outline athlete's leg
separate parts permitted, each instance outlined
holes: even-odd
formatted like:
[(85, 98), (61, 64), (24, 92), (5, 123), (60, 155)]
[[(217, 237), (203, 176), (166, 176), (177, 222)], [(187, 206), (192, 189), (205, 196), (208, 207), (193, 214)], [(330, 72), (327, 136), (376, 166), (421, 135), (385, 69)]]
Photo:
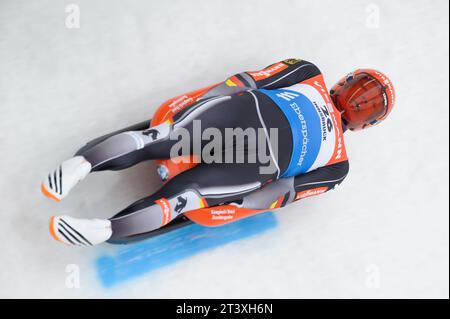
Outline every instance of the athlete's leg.
[[(87, 176), (89, 172), (105, 169), (117, 170), (125, 168), (135, 164), (145, 159), (145, 155), (138, 151), (141, 147), (141, 143), (147, 139), (146, 131), (149, 130), (149, 121), (145, 121), (110, 134), (100, 137), (89, 142), (76, 152), (75, 156), (59, 164), (58, 168), (51, 172), (43, 182), (41, 187), (44, 194), (53, 199), (59, 201), (81, 180)], [(142, 132), (142, 136), (138, 141), (134, 136), (140, 132)], [(123, 156), (117, 156), (123, 153)]]
[(230, 96), (203, 101), (190, 108), (188, 112), (184, 112), (177, 116), (173, 124), (166, 122), (147, 128), (142, 128), (137, 130), (121, 131), (117, 134), (99, 138), (89, 143), (78, 151), (75, 156), (59, 165), (42, 183), (42, 191), (47, 196), (58, 201), (65, 197), (74, 186), (91, 172), (106, 170), (117, 170), (127, 168), (144, 160), (169, 158), (172, 146), (179, 140), (170, 139), (170, 133), (185, 128), (189, 133), (189, 137), (192, 137), (193, 121), (208, 114), (220, 126), (220, 122), (212, 108), (226, 100), (230, 100)]
[(150, 232), (163, 226), (182, 214), (186, 212), (204, 207), (214, 206), (239, 199), (255, 190), (259, 189), (265, 182), (276, 177), (276, 173), (272, 174), (261, 174), (257, 163), (247, 163), (243, 164), (220, 164), (200, 165), (175, 177), (154, 194), (138, 201), (128, 207), (108, 220), (82, 220), (63, 216), (52, 218), (51, 230), (52, 234), (57, 240), (73, 245), (88, 245), (100, 243), (104, 241), (118, 242)]
[[(170, 158), (170, 152), (173, 145), (178, 142), (178, 132), (184, 129), (189, 133), (189, 139), (193, 134), (193, 121), (197, 119), (203, 122), (203, 128), (223, 126), (224, 123), (220, 105), (224, 102), (232, 98), (227, 96), (199, 102), (174, 117), (174, 123), (166, 122), (140, 130), (133, 130), (119, 133), (108, 138), (87, 149), (79, 151), (77, 155), (84, 157), (92, 166), (91, 171), (110, 170), (114, 170), (126, 168), (136, 164), (144, 160), (161, 159), (165, 159)], [(239, 123), (228, 123), (230, 128)]]
[(144, 130), (149, 127), (150, 121), (145, 121), (97, 138), (87, 143), (75, 153), (74, 157), (62, 163), (56, 170), (49, 174), (46, 180), (42, 184), (42, 191), (47, 196), (58, 201), (63, 197), (62, 195), (67, 193), (78, 181), (82, 179), (90, 172), (92, 167), (90, 163), (84, 158), (83, 154), (87, 153), (90, 149), (111, 137), (127, 131), (133, 131)]
[[(284, 167), (288, 166), (292, 146), (289, 124), (282, 113), (269, 98), (264, 96), (258, 97), (252, 93), (246, 93), (236, 96), (223, 96), (199, 102), (195, 105), (175, 115), (173, 124), (167, 122), (142, 130), (123, 132), (105, 139), (94, 145), (77, 153), (75, 157), (63, 163), (44, 181), (42, 189), (49, 197), (59, 200), (66, 196), (70, 189), (86, 176), (91, 171), (122, 169), (138, 163), (144, 160), (169, 158), (172, 146), (179, 141), (171, 138), (171, 133), (176, 137), (180, 133), (187, 132), (190, 139), (190, 153), (202, 152), (203, 148), (209, 141), (200, 141), (200, 150), (193, 150), (193, 140), (201, 140), (206, 129), (215, 128), (221, 133), (223, 150), (227, 150), (228, 144), (226, 130), (238, 128), (243, 130), (254, 129), (260, 135), (259, 129), (263, 129), (266, 135), (270, 128), (277, 128), (279, 140), (283, 143), (277, 143), (279, 156), (273, 153), (268, 141), (266, 141), (267, 148), (270, 149), (270, 160), (276, 167), (279, 176)], [(250, 151), (257, 152), (257, 146), (245, 143), (244, 148), (235, 151), (246, 154)], [(196, 119), (200, 124), (200, 136), (196, 136), (195, 129)], [(239, 148), (242, 141), (232, 140), (231, 146)]]
[(113, 136), (124, 132), (131, 131), (139, 131), (147, 129), (150, 127), (151, 120), (147, 120), (127, 127), (102, 136), (94, 139), (88, 142), (76, 152), (74, 156), (81, 155), (94, 146)]

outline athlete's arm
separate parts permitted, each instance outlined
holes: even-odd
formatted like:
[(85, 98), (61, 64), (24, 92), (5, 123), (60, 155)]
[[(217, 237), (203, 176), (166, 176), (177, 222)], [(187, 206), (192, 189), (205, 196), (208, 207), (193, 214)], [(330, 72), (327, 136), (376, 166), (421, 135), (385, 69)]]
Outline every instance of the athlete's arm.
[(251, 209), (273, 209), (283, 207), (294, 201), (321, 194), (333, 189), (343, 181), (347, 175), (349, 168), (348, 161), (343, 161), (338, 163), (318, 168), (307, 173), (292, 177), (279, 179), (269, 184), (262, 188), (251, 193), (243, 198), (240, 207)]
[(253, 86), (258, 89), (274, 89), (291, 86), (321, 74), (321, 73), (318, 67), (312, 63), (301, 59), (287, 59), (267, 66), (264, 70), (249, 72), (245, 72), (253, 81)]
[(294, 181), (295, 196), (294, 201), (313, 196), (318, 195), (333, 189), (343, 181), (347, 175), (349, 170), (349, 164), (347, 160), (338, 163), (322, 167), (301, 175), (295, 176)]
[(239, 73), (232, 76), (215, 86), (204, 94), (201, 98), (208, 98), (220, 95), (229, 95), (252, 89), (258, 89), (262, 88), (267, 89), (275, 89), (290, 86), (308, 79), (320, 74), (321, 73), (317, 66), (310, 62), (298, 59), (287, 59), (282, 61), (274, 63), (261, 70), (255, 71), (248, 71)]

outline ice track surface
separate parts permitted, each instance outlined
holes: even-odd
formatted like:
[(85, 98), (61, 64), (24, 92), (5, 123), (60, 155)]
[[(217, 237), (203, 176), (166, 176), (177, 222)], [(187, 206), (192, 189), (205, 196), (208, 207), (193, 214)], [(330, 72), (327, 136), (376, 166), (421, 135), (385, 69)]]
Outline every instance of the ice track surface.
[[(449, 297), (448, 142), (449, 91), (448, 2), (444, 0), (428, 1), (205, 1), (96, 1), (79, 0), (81, 29), (66, 29), (65, 24), (67, 2), (54, 0), (20, 1), (0, 1), (0, 192), (2, 200), (0, 231), (1, 248), (0, 279), (0, 297), (191, 297), (340, 297)], [(258, 69), (279, 59), (298, 57), (313, 61), (322, 69), (328, 85), (356, 67), (377, 67), (390, 75), (397, 88), (397, 105), (389, 119), (380, 126), (358, 134), (345, 133), (350, 162), (350, 174), (338, 190), (295, 204), (275, 213), (276, 225), (267, 231), (219, 245), (115, 285), (104, 285), (98, 260), (105, 256), (119, 256), (123, 248), (105, 245), (90, 249), (72, 249), (54, 242), (48, 234), (48, 219), (54, 214), (78, 217), (109, 217), (129, 204), (157, 189), (159, 182), (152, 163), (143, 163), (126, 171), (97, 173), (88, 177), (61, 204), (50, 202), (39, 193), (40, 181), (52, 169), (90, 139), (149, 118), (160, 103), (175, 95), (222, 80), (238, 71)], [(368, 15), (379, 9), (379, 27), (375, 28)], [(74, 278), (79, 269), (79, 288), (73, 288)]]

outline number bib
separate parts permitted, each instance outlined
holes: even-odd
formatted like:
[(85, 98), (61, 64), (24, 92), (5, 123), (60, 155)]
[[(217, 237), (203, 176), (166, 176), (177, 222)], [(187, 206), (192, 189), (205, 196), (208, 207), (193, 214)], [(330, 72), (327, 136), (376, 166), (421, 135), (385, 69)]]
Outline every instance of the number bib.
[(342, 129), (340, 116), (328, 97), (328, 93), (324, 94), (322, 87), (317, 88), (310, 84), (301, 83), (286, 88), (271, 90), (262, 89), (258, 91), (270, 97), (284, 113), (290, 123), (291, 127), (293, 142), (293, 150), (290, 162), (288, 167), (281, 177), (288, 177), (302, 174), (323, 166), (344, 160)]

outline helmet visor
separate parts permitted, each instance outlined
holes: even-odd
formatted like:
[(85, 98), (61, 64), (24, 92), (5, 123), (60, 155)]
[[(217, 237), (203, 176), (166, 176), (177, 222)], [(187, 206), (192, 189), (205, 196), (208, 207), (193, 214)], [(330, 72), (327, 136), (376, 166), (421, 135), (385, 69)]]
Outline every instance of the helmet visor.
[(340, 83), (336, 92), (336, 101), (339, 105), (342, 112), (342, 117), (349, 128), (355, 130), (364, 128), (369, 125), (373, 125), (377, 123), (378, 119), (382, 118), (386, 113), (388, 109), (388, 102), (386, 93), (384, 87), (377, 79), (366, 73), (362, 72), (361, 73), (351, 74), (344, 80)]

